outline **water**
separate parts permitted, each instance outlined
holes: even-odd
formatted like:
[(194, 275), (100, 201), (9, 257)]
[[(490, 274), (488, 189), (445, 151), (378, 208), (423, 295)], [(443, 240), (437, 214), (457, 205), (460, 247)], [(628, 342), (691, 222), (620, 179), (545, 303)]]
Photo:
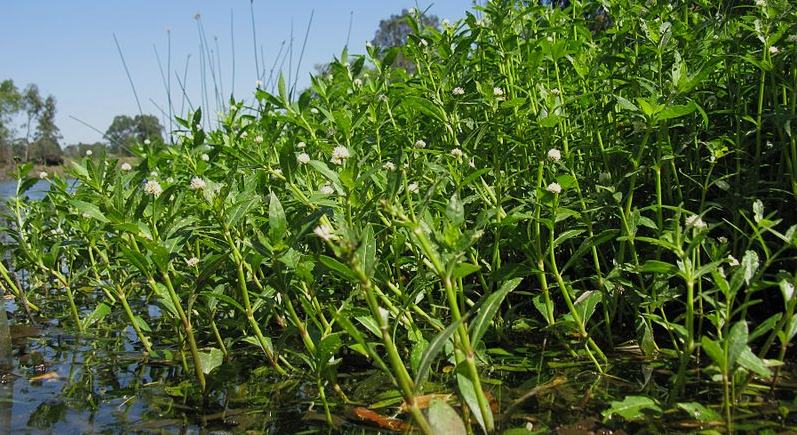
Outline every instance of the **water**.
[[(0, 202), (4, 203), (7, 199), (15, 194), (17, 185), (16, 180), (9, 180), (5, 181), (0, 181)], [(39, 180), (27, 193), (28, 197), (35, 200), (43, 198), (49, 188), (49, 181), (45, 180)]]

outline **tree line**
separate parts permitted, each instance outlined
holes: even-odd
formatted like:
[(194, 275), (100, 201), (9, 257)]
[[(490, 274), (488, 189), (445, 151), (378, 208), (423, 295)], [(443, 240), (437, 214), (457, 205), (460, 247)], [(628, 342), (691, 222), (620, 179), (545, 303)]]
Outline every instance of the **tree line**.
[(43, 96), (36, 84), (29, 84), (23, 88), (18, 87), (10, 78), (0, 82), (0, 164), (7, 164), (13, 162), (37, 162), (44, 163), (61, 162), (64, 157), (73, 157), (83, 155), (88, 151), (97, 152), (104, 150), (111, 154), (119, 156), (131, 155), (132, 146), (145, 140), (163, 141), (164, 129), (156, 116), (143, 114), (134, 116), (117, 115), (104, 134), (104, 140), (90, 144), (82, 143), (64, 145), (60, 130), (55, 122), (56, 109), (56, 98), (51, 95)]

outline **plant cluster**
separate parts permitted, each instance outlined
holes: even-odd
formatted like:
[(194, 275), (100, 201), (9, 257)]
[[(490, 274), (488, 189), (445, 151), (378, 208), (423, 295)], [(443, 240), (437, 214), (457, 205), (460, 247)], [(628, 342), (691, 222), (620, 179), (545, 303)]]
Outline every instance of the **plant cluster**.
[[(177, 120), (181, 127), (170, 144), (142, 142), (132, 150), (140, 159), (136, 167), (105, 159), (84, 159), (71, 170), (76, 183), (54, 178), (44, 202), (26, 201), (25, 193), (38, 179), (20, 169), (18, 193), (11, 201), (1, 285), (34, 311), (53, 303), (45, 295), (65, 297), (76, 329), (90, 329), (114, 312), (126, 318), (143, 351), (153, 354), (174, 345), (199, 389), (236, 346), (256, 346), (277, 373), (304, 371), (317, 380), (318, 396), (331, 423), (332, 393), (347, 400), (336, 379), (343, 349), (364, 355), (391, 378), (418, 430), (431, 435), (453, 410), (437, 401), (425, 414), (415, 398), (423, 393), (456, 391), (467, 423), (494, 434), (498, 425), (487, 394), (490, 360), (485, 341), (499, 347), (510, 331), (541, 337), (576, 358), (592, 360), (596, 372), (611, 374), (610, 358), (617, 347), (632, 341), (642, 354), (673, 361), (672, 391), (613, 403), (607, 414), (635, 418), (677, 403), (686, 411), (700, 405), (682, 403), (688, 382), (706, 382), (722, 394), (722, 418), (730, 426), (750, 384), (764, 380), (776, 384), (797, 330), (795, 283), (797, 141), (790, 128), (797, 115), (797, 15), (791, 2), (575, 2), (563, 9), (506, 0), (496, 0), (441, 30), (420, 26), (417, 11), (406, 18), (413, 31), (404, 47), (384, 50), (369, 44), (366, 55), (350, 56), (346, 51), (295, 100), (281, 78), (275, 92), (258, 89), (254, 105), (232, 99), (216, 130), (204, 131), (201, 109)], [(414, 75), (390, 66), (400, 53), (418, 67)], [(454, 369), (429, 381), (440, 363)]]

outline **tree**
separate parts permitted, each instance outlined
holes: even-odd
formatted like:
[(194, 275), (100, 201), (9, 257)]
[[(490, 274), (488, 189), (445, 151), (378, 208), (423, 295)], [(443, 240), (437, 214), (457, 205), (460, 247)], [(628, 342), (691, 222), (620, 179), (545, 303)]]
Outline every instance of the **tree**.
[(21, 102), (21, 96), (18, 89), (12, 80), (4, 80), (0, 85), (0, 162), (6, 162), (11, 160), (13, 156), (12, 149), (15, 131), (12, 122), (15, 115), (19, 110)]
[(106, 132), (105, 135), (109, 142), (109, 147), (112, 153), (119, 155), (132, 155), (130, 151), (135, 145), (148, 139), (152, 141), (163, 141), (163, 129), (157, 117), (150, 115), (137, 115), (132, 118), (126, 115), (120, 115), (115, 117), (111, 125)]
[[(374, 38), (371, 42), (374, 46), (385, 49), (404, 46), (407, 42), (408, 36), (414, 32), (407, 20), (411, 14), (405, 8), (400, 15), (393, 15), (388, 19), (380, 21), (379, 28), (376, 32)], [(402, 54), (399, 54), (393, 65), (396, 67), (402, 67), (410, 74), (416, 73), (416, 65)], [(422, 29), (425, 25), (439, 30), (439, 20), (437, 16), (424, 14), (416, 17)]]
[(29, 147), (29, 160), (45, 161), (49, 156), (59, 156), (63, 154), (59, 143), (62, 138), (59, 128), (55, 125), (56, 104), (54, 96), (48, 96), (43, 104), (34, 135), (34, 141)]
[[(26, 132), (25, 137), (25, 161), (30, 158), (31, 129), (33, 120), (39, 118), (44, 108), (45, 103), (41, 98), (38, 88), (35, 84), (29, 84), (25, 89), (21, 97), (21, 108), (25, 111), (27, 118), (25, 125)], [(53, 115), (55, 110), (53, 101)]]

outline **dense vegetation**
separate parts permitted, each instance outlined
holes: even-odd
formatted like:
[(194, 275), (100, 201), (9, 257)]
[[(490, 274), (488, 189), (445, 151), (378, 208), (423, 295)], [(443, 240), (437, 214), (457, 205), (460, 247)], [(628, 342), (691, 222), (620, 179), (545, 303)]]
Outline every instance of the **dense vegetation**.
[[(574, 2), (566, 9), (497, 0), (439, 31), (407, 18), (413, 31), (404, 47), (385, 50), (369, 45), (366, 56), (343, 55), (298, 98), (290, 96), (283, 79), (272, 93), (258, 88), (254, 105), (234, 100), (214, 131), (202, 129), (201, 109), (177, 120), (182, 127), (175, 142), (141, 141), (131, 150), (141, 159), (137, 167), (118, 166), (114, 160), (84, 160), (73, 167), (74, 184), (54, 178), (45, 201), (26, 201), (25, 192), (37, 179), (21, 169), (18, 196), (9, 201), (10, 218), (1, 285), (34, 311), (55, 306), (45, 287), (71, 307), (71, 326), (83, 331), (121, 317), (135, 330), (141, 351), (156, 354), (177, 350), (196, 389), (209, 394), (208, 379), (239, 347), (256, 346), (276, 373), (312, 376), (329, 422), (345, 395), (337, 377), (345, 355), (360, 354), (390, 377), (417, 429), (425, 433), (463, 433), (462, 423), (489, 433), (513, 426), (511, 406), (499, 421), (491, 408), (492, 365), (507, 361), (518, 341), (552, 349), (557, 358), (587, 359), (597, 377), (610, 376), (620, 347), (665, 365), (663, 385), (604, 405), (607, 425), (685, 410), (697, 422), (730, 431), (754, 395), (765, 395), (793, 373), (791, 343), (797, 331), (795, 284), (797, 142), (790, 127), (797, 114), (797, 15), (792, 2)], [(459, 415), (438, 398), (426, 410), (418, 395), (453, 392), (462, 404)], [(415, 75), (391, 66), (400, 52), (418, 68)], [(538, 369), (553, 360), (540, 352)], [(538, 384), (550, 381), (540, 368)], [(780, 404), (786, 415), (795, 405)]]

